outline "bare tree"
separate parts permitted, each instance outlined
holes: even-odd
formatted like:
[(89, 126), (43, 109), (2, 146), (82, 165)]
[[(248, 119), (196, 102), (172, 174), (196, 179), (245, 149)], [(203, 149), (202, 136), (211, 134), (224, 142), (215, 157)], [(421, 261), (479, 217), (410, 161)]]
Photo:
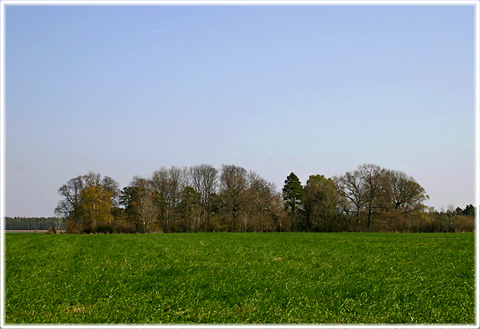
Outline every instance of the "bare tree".
[[(139, 231), (148, 232), (151, 225), (157, 221), (161, 211), (160, 205), (158, 201), (158, 195), (152, 188), (149, 180), (139, 176), (135, 176), (127, 187), (124, 188), (120, 196), (120, 203), (125, 206), (125, 211), (129, 224), (135, 226), (135, 231)], [(142, 229), (138, 228), (139, 224)]]
[(112, 178), (108, 176), (104, 176), (100, 183), (101, 185), (104, 190), (112, 193), (112, 201), (111, 201), (114, 207), (118, 207), (119, 205), (119, 197), (120, 193), (119, 184)]
[(402, 172), (393, 170), (386, 170), (385, 175), (387, 179), (388, 183), (386, 187), (387, 192), (387, 202), (397, 210), (403, 213), (407, 213), (423, 211), (425, 207), (422, 203), (429, 198), (422, 186), (416, 182), (414, 178), (409, 176)]
[(187, 178), (185, 174), (185, 170), (174, 166), (169, 169), (163, 167), (153, 172), (152, 177), (150, 180), (154, 190), (161, 194), (166, 204), (173, 208), (177, 206), (181, 199), (181, 194), (183, 189), (187, 184)]
[(75, 178), (73, 178), (59, 188), (58, 193), (65, 198), (60, 201), (55, 209), (55, 213), (65, 218), (70, 217), (71, 219), (78, 220), (78, 211), (80, 204), (81, 199), (80, 194), (83, 189), (85, 185), (84, 180), (82, 176), (78, 176)]
[(201, 226), (202, 214), (203, 208), (200, 201), (200, 194), (196, 191), (190, 185), (184, 188), (182, 195), (182, 200), (180, 204), (179, 211), (182, 216), (184, 229), (186, 231), (190, 231), (197, 232), (201, 230)]
[(248, 184), (246, 207), (244, 226), (244, 230), (259, 231), (263, 231), (274, 230), (276, 225), (279, 220), (278, 209), (283, 213), (283, 204), (281, 195), (276, 190), (275, 184), (268, 182), (253, 171), (250, 171), (247, 176)]
[(384, 188), (384, 186), (382, 178), (385, 174), (385, 170), (376, 165), (370, 164), (364, 164), (359, 166), (355, 172), (360, 178), (363, 184), (363, 192), (364, 204), (366, 208), (367, 212), (367, 230), (370, 231), (372, 223), (372, 218), (374, 210), (378, 207), (379, 201), (379, 197), (382, 192), (382, 188)]
[[(345, 175), (335, 178), (335, 182), (339, 191), (340, 195), (347, 199), (352, 214), (356, 219), (357, 229), (360, 229), (362, 212), (366, 218), (366, 229), (369, 231), (374, 223), (392, 224), (392, 220), (409, 218), (411, 227), (411, 222), (415, 216), (424, 209), (423, 201), (428, 199), (424, 189), (412, 178), (401, 172), (387, 169), (371, 164), (362, 164), (355, 171), (345, 173)], [(374, 214), (378, 214), (376, 222), (373, 221)]]
[(172, 227), (172, 222), (176, 219), (174, 218), (175, 210), (180, 202), (183, 189), (187, 184), (187, 178), (185, 174), (186, 171), (174, 166), (169, 169), (162, 167), (154, 172), (151, 179), (151, 183), (154, 190), (158, 193), (165, 204), (165, 219), (164, 232), (170, 232)]
[(210, 196), (216, 192), (217, 180), (217, 176), (218, 172), (215, 168), (210, 165), (206, 164), (203, 164), (195, 166), (189, 168), (189, 174), (193, 188), (200, 194), (200, 198), (201, 202), (204, 207), (208, 208), (210, 203)]
[(384, 212), (386, 217), (390, 217), (397, 220), (402, 218), (408, 221), (408, 230), (412, 230), (413, 221), (417, 218), (419, 213), (423, 212), (427, 207), (422, 203), (429, 198), (422, 186), (416, 182), (414, 178), (409, 176), (402, 172), (394, 170), (384, 170), (384, 175), (383, 180), (385, 181), (381, 203), (381, 208)]
[(337, 186), (339, 194), (347, 200), (349, 201), (347, 210), (349, 214), (354, 216), (357, 229), (358, 231), (360, 229), (361, 221), (361, 211), (364, 206), (365, 202), (364, 197), (365, 194), (363, 181), (357, 171), (353, 172), (347, 172), (343, 175), (338, 177), (334, 177), (334, 180)]
[(238, 213), (241, 208), (241, 204), (244, 202), (244, 198), (247, 187), (247, 172), (244, 168), (231, 165), (222, 165), (222, 172), (220, 179), (221, 194), (228, 211), (231, 215), (232, 220), (231, 229), (236, 231)]
[(154, 224), (158, 218), (159, 210), (155, 202), (153, 194), (148, 193), (141, 196), (139, 202), (137, 209), (138, 218), (142, 224), (144, 233), (149, 233), (151, 224)]

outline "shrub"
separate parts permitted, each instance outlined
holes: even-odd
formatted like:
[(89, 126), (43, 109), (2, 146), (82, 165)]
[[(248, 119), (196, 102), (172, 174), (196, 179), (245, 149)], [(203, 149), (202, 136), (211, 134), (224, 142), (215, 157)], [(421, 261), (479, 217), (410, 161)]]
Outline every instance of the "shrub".
[(114, 230), (112, 224), (108, 223), (102, 223), (98, 224), (96, 229), (96, 233), (109, 233), (109, 234), (113, 233)]
[(453, 224), (453, 229), (454, 227), (455, 232), (474, 232), (475, 224), (475, 222), (474, 217), (470, 217), (459, 215), (455, 215), (452, 220)]
[(113, 226), (113, 231), (116, 233), (136, 233), (135, 227), (136, 226), (132, 224), (122, 220), (119, 220), (115, 222)]
[(76, 222), (69, 219), (67, 219), (66, 222), (66, 232), (70, 233), (79, 234), (83, 232), (83, 230), (82, 225)]

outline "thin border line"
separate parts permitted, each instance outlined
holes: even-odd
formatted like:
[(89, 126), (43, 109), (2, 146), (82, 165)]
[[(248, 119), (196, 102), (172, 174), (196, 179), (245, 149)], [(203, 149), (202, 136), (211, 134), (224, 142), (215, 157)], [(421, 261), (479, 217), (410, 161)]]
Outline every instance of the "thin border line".
[(475, 304), (476, 308), (476, 323), (478, 328), (480, 325), (480, 277), (479, 271), (480, 267), (480, 234), (479, 230), (480, 226), (480, 161), (480, 86), (480, 27), (480, 5), (477, 1), (475, 5), (475, 61), (474, 65), (475, 69), (475, 87), (474, 91), (475, 95), (475, 168), (475, 194), (476, 220), (475, 231), (476, 237), (475, 242), (476, 247), (475, 251), (476, 265), (476, 269), (475, 273), (476, 277), (476, 300)]
[(0, 2), (0, 70), (1, 74), (0, 83), (0, 129), (1, 133), (0, 140), (0, 185), (1, 183), (0, 192), (0, 227), (1, 231), (0, 240), (0, 273), (1, 277), (0, 284), (0, 327), (4, 327), (5, 321), (5, 258), (5, 217), (6, 193), (5, 172), (6, 156), (5, 149), (6, 143), (5, 141), (6, 137), (5, 108), (6, 102), (5, 98), (6, 94), (6, 88), (5, 83), (6, 79), (5, 68), (6, 68), (5, 61), (5, 28), (5, 4)]
[(126, 0), (114, 0), (110, 1), (106, 0), (74, 0), (70, 1), (60, 0), (59, 1), (53, 0), (40, 1), (30, 0), (3, 0), (4, 5), (32, 5), (36, 6), (49, 5), (84, 5), (88, 6), (105, 5), (130, 5), (134, 6), (139, 5), (194, 6), (219, 5), (220, 6), (262, 6), (266, 5), (271, 6), (279, 6), (283, 5), (300, 6), (345, 5), (357, 5), (361, 6), (370, 5), (386, 6), (393, 5), (436, 5), (452, 5), (456, 6), (465, 5), (477, 6), (478, 0), (461, 0), (457, 1), (451, 0), (403, 0), (391, 0), (393, 1), (383, 0), (327, 0), (323, 1), (319, 0), (297, 0), (299, 1), (285, 0), (272, 1), (264, 0), (257, 1), (253, 0), (204, 0), (206, 1), (198, 0), (168, 0), (164, 1), (150, 0), (140, 0), (136, 1)]
[[(273, 1), (237, 0), (209, 0), (203, 1), (179, 0), (175, 1), (147, 0), (134, 1), (130, 0), (97, 1), (93, 0), (81, 0), (61, 1), (49, 0), (45, 1), (21, 0), (0, 0), (0, 75), (0, 127), (1, 131), (0, 142), (1, 151), (0, 172), (0, 212), (1, 218), (0, 229), (2, 229), (0, 251), (1, 284), (0, 291), (0, 327), (5, 328), (73, 328), (77, 327), (86, 328), (116, 328), (120, 327), (131, 328), (222, 328), (226, 327), (237, 328), (250, 328), (254, 327), (275, 328), (379, 328), (478, 328), (480, 319), (479, 301), (480, 295), (480, 276), (478, 272), (480, 261), (480, 233), (478, 229), (480, 225), (480, 215), (478, 210), (480, 205), (480, 189), (479, 185), (480, 173), (480, 131), (480, 52), (479, 48), (480, 42), (480, 9), (478, 0), (463, 0), (459, 1), (445, 0), (405, 0), (377, 0), (340, 0), (336, 1), (328, 0), (305, 0), (294, 1), (288, 0)], [(5, 29), (5, 13), (7, 5), (18, 6), (46, 6), (53, 5), (106, 6), (125, 5), (138, 6), (142, 5), (177, 6), (204, 6), (208, 5), (231, 6), (280, 6), (284, 5), (301, 6), (326, 6), (331, 5), (362, 6), (369, 5), (388, 6), (392, 5), (405, 6), (412, 5), (416, 6), (429, 5), (435, 6), (450, 5), (458, 6), (467, 5), (473, 5), (475, 12), (475, 112), (475, 183), (476, 220), (475, 248), (476, 254), (476, 325), (454, 325), (441, 324), (423, 325), (381, 324), (360, 325), (338, 325), (326, 324), (311, 325), (281, 324), (277, 325), (245, 324), (194, 324), (190, 325), (186, 324), (177, 325), (173, 324), (155, 325), (102, 324), (18, 325), (5, 325), (5, 279), (4, 275), (5, 263), (5, 232), (4, 228), (5, 208), (5, 144), (5, 89)]]
[(130, 325), (128, 324), (124, 325), (120, 324), (116, 325), (75, 324), (67, 325), (34, 325), (7, 325), (2, 328), (26, 328), (31, 329), (32, 327), (37, 328), (54, 328), (58, 329), (63, 328), (114, 328), (203, 328), (231, 328), (253, 328), (303, 328), (307, 329), (314, 328), (327, 328), (331, 329), (342, 328), (358, 328), (365, 329), (388, 328), (409, 328), (413, 329), (422, 328), (478, 328), (477, 326), (472, 324), (468, 325), (451, 325), (445, 324), (433, 325), (413, 325), (391, 324), (363, 325), (359, 324), (343, 325), (332, 325), (312, 324), (308, 325), (302, 324), (281, 324), (277, 325), (273, 324), (265, 325), (250, 324), (252, 325), (242, 324), (192, 324), (174, 325), (176, 324), (154, 325)]

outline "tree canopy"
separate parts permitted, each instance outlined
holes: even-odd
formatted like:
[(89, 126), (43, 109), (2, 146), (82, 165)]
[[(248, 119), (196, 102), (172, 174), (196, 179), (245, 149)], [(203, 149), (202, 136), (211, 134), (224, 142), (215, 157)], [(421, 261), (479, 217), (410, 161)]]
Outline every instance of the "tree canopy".
[(414, 178), (402, 172), (384, 168), (371, 164), (364, 164), (342, 175), (329, 178), (319, 174), (310, 175), (304, 186), (293, 171), (287, 177), (280, 193), (275, 186), (256, 173), (234, 165), (223, 165), (219, 171), (210, 165), (203, 164), (188, 168), (162, 167), (152, 173), (150, 178), (135, 176), (129, 185), (120, 190), (117, 182), (112, 178), (91, 172), (71, 179), (57, 190), (62, 197), (54, 212), (65, 220), (67, 232), (76, 233), (108, 233), (112, 232), (125, 233), (223, 231), (233, 232), (298, 231), (434, 232), (473, 231), (475, 207), (470, 205), (440, 213), (424, 205), (428, 197), (425, 190)]

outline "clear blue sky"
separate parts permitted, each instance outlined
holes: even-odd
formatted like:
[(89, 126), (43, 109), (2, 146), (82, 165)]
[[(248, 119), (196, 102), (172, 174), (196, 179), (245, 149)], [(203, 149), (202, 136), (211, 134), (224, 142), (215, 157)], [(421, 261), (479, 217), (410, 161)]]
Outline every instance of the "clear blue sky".
[(136, 174), (146, 177), (161, 166), (188, 166), (205, 163), (221, 168), (221, 164), (233, 164), (255, 171), (281, 189), (286, 176), (293, 170), (304, 184), (310, 174), (321, 174), (330, 177), (354, 170), (362, 162), (402, 171), (414, 177), (430, 195), (429, 205), (437, 208), (474, 203), (474, 117), (474, 6), (253, 6), (8, 6), (6, 14), (6, 216), (51, 216), (59, 200), (57, 189), (71, 178), (93, 171), (113, 177), (124, 188)]

